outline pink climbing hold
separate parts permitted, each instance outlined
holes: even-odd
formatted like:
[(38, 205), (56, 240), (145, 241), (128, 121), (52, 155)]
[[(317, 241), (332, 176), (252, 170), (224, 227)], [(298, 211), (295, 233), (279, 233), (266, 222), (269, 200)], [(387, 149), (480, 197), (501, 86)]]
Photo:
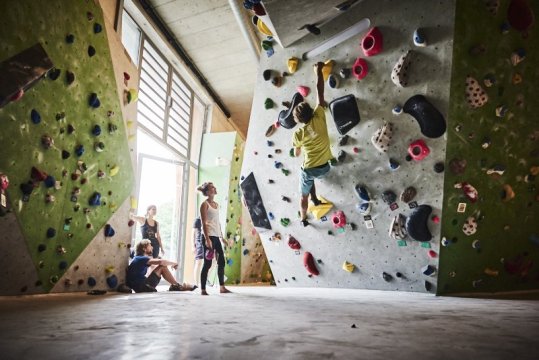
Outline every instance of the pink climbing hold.
[(428, 253), (427, 253), (430, 258), (436, 258), (437, 256), (437, 255), (436, 251), (432, 250), (429, 250)]
[(462, 189), (466, 197), (473, 203), (475, 203), (478, 199), (478, 191), (471, 185), (465, 182), (460, 182), (462, 183), (456, 183), (454, 186), (455, 188)]
[(332, 221), (334, 228), (338, 229), (343, 227), (346, 226), (346, 217), (343, 211), (339, 210), (340, 211), (335, 212), (332, 217)]
[(361, 58), (358, 57), (355, 62), (352, 68), (353, 75), (359, 80), (361, 80), (366, 77), (366, 76), (368, 72), (368, 65), (365, 59)]
[(361, 42), (361, 47), (365, 56), (370, 57), (368, 56), (373, 56), (381, 52), (383, 48), (383, 37), (381, 31), (377, 27), (373, 27), (364, 37)]
[(437, 215), (433, 215), (431, 218), (432, 221), (437, 224), (438, 223), (440, 223), (440, 219)]
[(297, 91), (304, 97), (307, 97), (310, 92), (310, 88), (306, 86), (301, 85), (297, 87)]
[(425, 158), (430, 152), (430, 150), (426, 144), (423, 139), (418, 139), (410, 144), (408, 148), (408, 152), (412, 159), (418, 161), (419, 161)]

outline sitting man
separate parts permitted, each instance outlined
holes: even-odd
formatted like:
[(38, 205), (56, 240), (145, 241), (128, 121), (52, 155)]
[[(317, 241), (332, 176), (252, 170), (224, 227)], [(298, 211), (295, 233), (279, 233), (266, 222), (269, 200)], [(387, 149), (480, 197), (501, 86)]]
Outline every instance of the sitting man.
[(321, 178), (329, 172), (330, 168), (329, 162), (333, 157), (331, 152), (324, 108), (325, 104), (324, 95), (324, 82), (322, 72), (324, 63), (318, 62), (315, 66), (316, 77), (317, 101), (317, 105), (314, 110), (311, 107), (307, 102), (303, 102), (297, 105), (293, 112), (293, 115), (296, 122), (304, 125), (293, 133), (293, 145), (295, 149), (295, 156), (299, 156), (303, 149), (304, 157), (304, 161), (301, 169), (300, 182), (301, 200), (300, 198), (301, 220), (303, 226), (309, 225), (307, 218), (308, 200), (309, 194), (314, 205), (320, 205), (321, 201), (317, 198), (314, 180), (316, 178)]
[[(126, 284), (137, 293), (142, 292), (157, 292), (156, 287), (159, 283), (162, 277), (171, 284), (168, 291), (193, 291), (198, 287), (186, 284), (181, 285), (177, 282), (168, 268), (170, 266), (177, 270), (178, 265), (176, 262), (152, 257), (153, 248), (149, 239), (143, 239), (136, 246), (136, 255), (131, 262), (127, 270)], [(157, 265), (153, 271), (146, 278), (147, 269), (153, 265)]]

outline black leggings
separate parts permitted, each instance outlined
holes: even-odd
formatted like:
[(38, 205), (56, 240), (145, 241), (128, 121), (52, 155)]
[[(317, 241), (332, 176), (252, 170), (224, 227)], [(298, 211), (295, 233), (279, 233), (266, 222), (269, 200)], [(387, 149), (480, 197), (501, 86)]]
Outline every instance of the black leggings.
[[(225, 265), (224, 254), (223, 249), (219, 237), (209, 236), (212, 243), (213, 248), (217, 257), (218, 270), (217, 271), (220, 286), (224, 286), (224, 269)], [(201, 273), (201, 289), (205, 291), (208, 273), (208, 272), (212, 264), (212, 260), (207, 260), (205, 255), (207, 248), (206, 241), (203, 235), (202, 237), (202, 242), (204, 249), (204, 262)]]

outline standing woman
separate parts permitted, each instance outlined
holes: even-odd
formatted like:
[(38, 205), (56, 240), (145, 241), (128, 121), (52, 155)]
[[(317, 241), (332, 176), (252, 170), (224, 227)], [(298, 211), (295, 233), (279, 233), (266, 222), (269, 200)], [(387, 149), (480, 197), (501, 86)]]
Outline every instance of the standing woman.
[(130, 217), (138, 222), (141, 226), (142, 239), (146, 239), (150, 240), (153, 250), (152, 254), (153, 258), (158, 258), (160, 251), (164, 256), (164, 250), (162, 246), (161, 238), (159, 233), (158, 222), (154, 219), (157, 210), (155, 205), (150, 205), (147, 209), (146, 215), (144, 217), (131, 214)]
[(212, 264), (212, 260), (215, 254), (217, 256), (218, 272), (218, 277), (220, 285), (220, 293), (231, 293), (224, 285), (224, 272), (225, 262), (223, 249), (221, 243), (222, 236), (221, 227), (219, 221), (219, 206), (214, 200), (214, 196), (218, 193), (212, 182), (205, 182), (196, 189), (208, 198), (200, 205), (200, 214), (202, 225), (202, 231), (203, 239), (202, 243), (204, 248), (204, 264), (201, 273), (201, 295), (209, 295), (206, 291), (206, 285), (208, 272)]
[(200, 217), (197, 217), (194, 222), (193, 227), (193, 232), (192, 243), (193, 253), (195, 257), (194, 264), (194, 268), (193, 275), (194, 283), (198, 286), (200, 286), (200, 278), (202, 265), (204, 257), (204, 252), (202, 234), (202, 223)]

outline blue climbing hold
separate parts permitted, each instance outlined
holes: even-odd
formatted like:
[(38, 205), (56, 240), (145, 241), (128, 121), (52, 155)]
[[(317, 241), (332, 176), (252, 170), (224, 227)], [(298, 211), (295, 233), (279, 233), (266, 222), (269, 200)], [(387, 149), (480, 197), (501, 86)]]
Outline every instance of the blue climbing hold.
[(93, 206), (97, 206), (101, 204), (101, 194), (98, 192), (94, 192), (94, 194), (90, 197), (89, 201), (89, 205)]
[(63, 260), (59, 262), (59, 269), (61, 270), (65, 270), (68, 266), (68, 265), (67, 261)]
[(427, 44), (423, 30), (418, 28), (414, 31), (413, 38), (414, 45), (420, 47), (425, 47)]
[(245, 255), (249, 254), (249, 249), (244, 249), (243, 251), (243, 255)]
[(31, 114), (31, 119), (32, 123), (37, 124), (39, 124), (41, 121), (41, 117), (38, 111), (34, 109), (32, 109)]
[(392, 158), (390, 158), (389, 161), (389, 166), (391, 170), (397, 170), (400, 166), (399, 162)]
[(90, 287), (94, 287), (97, 283), (96, 279), (92, 277), (88, 277), (87, 282), (87, 283)]
[(358, 185), (355, 186), (355, 189), (357, 194), (360, 199), (361, 200), (367, 202), (371, 199), (367, 189), (365, 187), (358, 184)]
[(49, 175), (48, 175), (44, 181), (44, 185), (48, 188), (51, 188), (55, 186), (56, 182), (55, 178), (53, 176)]
[(91, 93), (89, 99), (89, 106), (91, 106), (93, 108), (99, 108), (100, 106), (100, 101), (96, 93)]
[(75, 151), (76, 155), (80, 157), (81, 156), (84, 154), (85, 149), (83, 145), (78, 145), (75, 149)]
[(268, 216), (270, 220), (274, 220), (275, 218), (274, 214), (271, 212), (270, 213), (269, 211)]
[(113, 289), (117, 287), (118, 285), (118, 280), (117, 276), (113, 274), (113, 275), (110, 276), (106, 278), (106, 281), (109, 288)]
[(94, 23), (94, 25), (93, 30), (95, 34), (97, 34), (101, 32), (102, 30), (102, 25), (98, 23)]
[(51, 238), (55, 237), (56, 233), (56, 230), (53, 228), (51, 228), (49, 227), (46, 232), (46, 234), (47, 238)]
[(113, 237), (115, 235), (115, 231), (110, 224), (106, 224), (104, 229), (105, 237)]
[(92, 130), (92, 134), (95, 136), (99, 136), (101, 133), (101, 127), (99, 125), (95, 125)]
[(231, 266), (233, 264), (233, 260), (230, 258), (228, 259), (227, 260), (227, 265)]

